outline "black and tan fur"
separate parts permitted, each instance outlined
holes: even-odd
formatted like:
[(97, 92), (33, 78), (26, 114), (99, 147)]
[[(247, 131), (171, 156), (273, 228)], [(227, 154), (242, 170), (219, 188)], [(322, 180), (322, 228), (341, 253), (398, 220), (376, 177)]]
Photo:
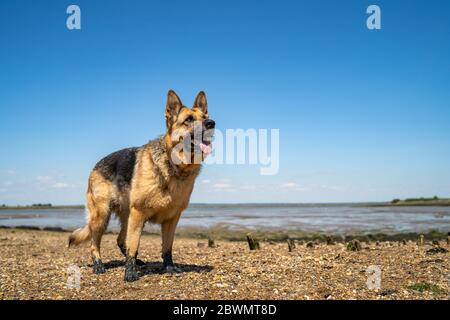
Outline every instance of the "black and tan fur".
[[(185, 136), (193, 133), (193, 120), (202, 124), (205, 129), (214, 129), (215, 123), (208, 117), (207, 101), (204, 92), (199, 93), (192, 108), (185, 107), (174, 91), (169, 90), (165, 115), (167, 127), (166, 134), (140, 147), (124, 149), (113, 153), (99, 161), (92, 171), (88, 180), (87, 201), (88, 216), (86, 226), (73, 232), (69, 239), (69, 246), (91, 240), (91, 252), (93, 260), (93, 269), (95, 273), (104, 273), (105, 269), (101, 260), (100, 249), (101, 238), (107, 227), (110, 216), (113, 211), (118, 217), (121, 225), (120, 233), (117, 238), (117, 244), (126, 258), (125, 281), (133, 281), (138, 279), (136, 261), (141, 233), (146, 221), (161, 224), (162, 236), (162, 255), (164, 266), (168, 271), (177, 271), (172, 260), (172, 246), (176, 227), (182, 212), (188, 205), (195, 181), (201, 169), (201, 163), (185, 163), (175, 164), (171, 153), (175, 146), (183, 137), (176, 141), (172, 141), (172, 133), (176, 130), (185, 132)], [(194, 156), (183, 154), (183, 151), (177, 151), (177, 156), (181, 158)]]

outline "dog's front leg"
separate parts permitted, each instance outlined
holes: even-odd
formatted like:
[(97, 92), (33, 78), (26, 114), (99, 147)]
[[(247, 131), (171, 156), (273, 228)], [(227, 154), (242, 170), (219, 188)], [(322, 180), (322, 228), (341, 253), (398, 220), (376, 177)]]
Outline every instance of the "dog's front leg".
[(130, 214), (127, 227), (126, 248), (127, 246), (125, 269), (125, 281), (134, 281), (138, 279), (138, 273), (136, 264), (136, 260), (140, 239), (143, 227), (146, 220), (144, 213), (132, 207)]
[(172, 257), (172, 249), (176, 227), (180, 217), (181, 212), (176, 214), (174, 218), (163, 222), (161, 227), (162, 241), (162, 249), (163, 267), (166, 272), (181, 272), (181, 269), (180, 269), (174, 265)]

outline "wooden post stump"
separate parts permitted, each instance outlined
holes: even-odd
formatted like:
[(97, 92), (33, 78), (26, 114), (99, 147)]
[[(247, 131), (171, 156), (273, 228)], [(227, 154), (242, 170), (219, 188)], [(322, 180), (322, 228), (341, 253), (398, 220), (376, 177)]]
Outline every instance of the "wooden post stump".
[(347, 250), (350, 251), (361, 251), (362, 249), (362, 247), (360, 241), (356, 239), (355, 239), (351, 241), (347, 244)]
[(260, 245), (258, 240), (252, 238), (251, 235), (247, 235), (247, 240), (250, 250), (258, 250), (260, 249)]
[(419, 246), (423, 246), (424, 244), (424, 235), (422, 234), (419, 235), (418, 243), (417, 243)]
[(292, 252), (295, 248), (296, 247), (295, 242), (293, 239), (288, 238), (287, 240), (288, 248), (289, 252)]
[(334, 245), (334, 242), (330, 236), (326, 236), (326, 244), (329, 245)]
[(306, 248), (313, 248), (314, 247), (314, 243), (311, 241), (310, 241), (306, 243)]

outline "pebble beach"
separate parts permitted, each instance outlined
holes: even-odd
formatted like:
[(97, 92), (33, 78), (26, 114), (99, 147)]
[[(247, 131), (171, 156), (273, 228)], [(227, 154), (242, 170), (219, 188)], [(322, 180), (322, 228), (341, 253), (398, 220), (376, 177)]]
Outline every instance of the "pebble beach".
[[(449, 246), (444, 239), (433, 244), (425, 239), (424, 244), (418, 244), (414, 241), (362, 241), (356, 251), (351, 251), (345, 242), (330, 243), (294, 241), (294, 246), (289, 253), (287, 242), (260, 242), (260, 250), (250, 250), (247, 241), (216, 240), (213, 247), (209, 247), (207, 239), (177, 237), (174, 246), (174, 260), (182, 273), (163, 273), (160, 255), (160, 238), (155, 235), (144, 235), (141, 240), (139, 258), (146, 263), (140, 269), (140, 280), (127, 284), (123, 280), (123, 268), (124, 260), (116, 245), (116, 234), (105, 234), (102, 243), (102, 256), (107, 268), (106, 274), (93, 275), (88, 245), (70, 249), (66, 248), (69, 232), (0, 228), (0, 299), (205, 299), (334, 299), (338, 300), (359, 299), (448, 299), (450, 290), (449, 283), (450, 271)], [(380, 269), (380, 282), (373, 281), (373, 267)]]

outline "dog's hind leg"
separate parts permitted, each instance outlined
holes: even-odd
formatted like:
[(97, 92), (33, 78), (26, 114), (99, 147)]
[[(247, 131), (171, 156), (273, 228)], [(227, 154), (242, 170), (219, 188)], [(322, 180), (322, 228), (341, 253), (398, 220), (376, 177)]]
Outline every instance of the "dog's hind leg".
[(104, 233), (107, 227), (109, 220), (110, 216), (109, 203), (101, 201), (97, 201), (94, 203), (93, 199), (88, 197), (88, 205), (90, 213), (89, 226), (91, 233), (92, 240), (91, 245), (91, 253), (93, 261), (93, 269), (94, 273), (99, 274), (105, 273), (105, 269), (101, 259), (100, 248), (101, 240)]
[(121, 210), (121, 211), (117, 213), (120, 223), (120, 227), (121, 227), (119, 234), (117, 238), (117, 244), (122, 254), (126, 257), (126, 238), (128, 225), (129, 211), (123, 210)]

